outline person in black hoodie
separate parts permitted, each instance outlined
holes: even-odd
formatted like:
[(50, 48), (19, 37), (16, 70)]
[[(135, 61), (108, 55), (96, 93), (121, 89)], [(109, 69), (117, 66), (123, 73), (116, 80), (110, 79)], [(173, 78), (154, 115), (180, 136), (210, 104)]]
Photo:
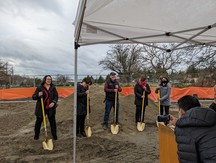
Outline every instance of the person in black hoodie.
[(58, 93), (56, 89), (56, 88), (52, 82), (52, 77), (49, 75), (45, 75), (47, 76), (44, 76), (43, 80), (40, 86), (39, 85), (32, 96), (32, 100), (37, 100), (36, 105), (35, 112), (36, 118), (35, 129), (34, 127), (35, 134), (34, 139), (38, 141), (39, 137), (41, 125), (43, 121), (42, 107), (41, 102), (41, 97), (43, 97), (44, 107), (45, 113), (47, 116), (50, 124), (51, 130), (52, 135), (54, 140), (57, 140), (57, 132), (56, 121), (55, 117), (57, 104), (58, 100)]
[(122, 89), (119, 84), (117, 80), (116, 79), (116, 74), (115, 72), (111, 72), (109, 77), (111, 77), (105, 82), (104, 86), (105, 98), (105, 107), (104, 120), (103, 127), (105, 131), (108, 127), (109, 115), (112, 108), (113, 107), (114, 109), (115, 101), (115, 93), (117, 92), (116, 110), (116, 123), (118, 124), (119, 107), (119, 103), (118, 92), (121, 92), (122, 90)]
[[(137, 125), (137, 122), (142, 122), (140, 121), (144, 122), (145, 109), (148, 104), (148, 94), (152, 93), (151, 92), (149, 84), (146, 82), (146, 78), (143, 76), (141, 76), (138, 81), (134, 87), (135, 100), (134, 103), (136, 106), (135, 121)], [(144, 106), (143, 115), (142, 119), (140, 119), (141, 117), (142, 105), (143, 97), (144, 99)], [(145, 90), (145, 96), (144, 98), (143, 93)]]
[(179, 162), (184, 163), (204, 163), (202, 162), (215, 163), (216, 161), (216, 112), (209, 108), (202, 108), (197, 98), (189, 95), (186, 95), (178, 100), (179, 112), (179, 119), (175, 118), (174, 116), (170, 115), (170, 124), (175, 125), (175, 129), (176, 141), (178, 145), (178, 154)]
[(77, 137), (86, 137), (86, 134), (84, 128), (85, 124), (85, 120), (87, 113), (87, 94), (89, 94), (89, 86), (92, 83), (90, 78), (89, 77), (85, 77), (82, 81), (82, 83), (78, 83), (77, 86), (77, 120), (76, 131)]

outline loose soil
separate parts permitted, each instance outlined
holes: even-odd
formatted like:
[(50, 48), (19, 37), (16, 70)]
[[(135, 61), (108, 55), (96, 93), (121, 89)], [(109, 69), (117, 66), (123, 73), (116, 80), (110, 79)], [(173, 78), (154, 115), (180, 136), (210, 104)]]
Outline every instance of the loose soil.
[[(110, 131), (110, 126), (108, 130), (103, 130), (102, 126), (104, 111), (104, 95), (103, 88), (98, 86), (91, 86), (91, 112), (90, 117), (92, 129), (92, 137), (88, 138), (77, 138), (76, 151), (77, 156), (76, 159), (78, 163), (107, 163), (111, 162), (122, 163), (130, 162), (151, 163), (159, 163), (159, 151), (158, 132), (155, 121), (158, 114), (157, 104), (149, 100), (149, 105), (146, 110), (145, 120), (146, 124), (146, 129), (142, 132), (137, 131), (135, 123), (135, 114), (134, 95), (126, 96), (120, 95), (120, 111), (119, 120), (121, 125), (120, 132), (116, 135), (112, 135)], [(42, 162), (59, 163), (71, 163), (73, 159), (73, 95), (71, 96), (60, 100), (56, 115), (58, 134), (58, 140), (54, 141), (54, 151), (46, 151), (42, 149), (41, 143), (44, 139), (43, 134), (43, 127), (41, 130), (40, 140), (33, 140), (34, 132), (35, 114), (34, 116), (35, 101), (4, 102), (0, 101), (0, 144), (1, 148), (0, 153), (0, 163), (21, 162), (32, 162), (38, 163)], [(177, 115), (177, 110), (171, 108), (171, 113)], [(112, 112), (110, 115), (110, 124), (112, 123)], [(48, 122), (48, 131), (50, 134), (50, 128)]]

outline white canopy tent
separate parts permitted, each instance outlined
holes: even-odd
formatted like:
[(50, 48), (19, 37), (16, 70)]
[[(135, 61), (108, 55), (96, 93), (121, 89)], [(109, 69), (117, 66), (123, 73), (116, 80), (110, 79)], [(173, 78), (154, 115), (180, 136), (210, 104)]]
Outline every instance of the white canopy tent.
[(193, 45), (201, 45), (205, 44), (214, 45), (216, 42), (216, 1), (214, 0), (159, 0), (80, 0), (80, 1), (75, 22), (75, 42), (81, 46), (86, 45), (106, 43), (139, 43), (152, 46), (149, 43), (169, 43), (174, 42), (179, 43), (174, 49), (182, 48), (182, 44), (184, 47), (186, 43), (190, 43)]
[[(164, 50), (168, 52), (190, 46), (207, 45), (216, 46), (216, 0), (80, 0), (75, 21), (75, 34), (74, 32), (75, 41), (74, 45), (75, 51), (75, 73), (74, 114), (74, 161), (75, 163), (76, 151), (76, 102), (77, 68), (77, 49), (81, 46), (96, 44), (137, 43), (150, 46)], [(150, 43), (179, 43), (172, 49), (163, 49)]]

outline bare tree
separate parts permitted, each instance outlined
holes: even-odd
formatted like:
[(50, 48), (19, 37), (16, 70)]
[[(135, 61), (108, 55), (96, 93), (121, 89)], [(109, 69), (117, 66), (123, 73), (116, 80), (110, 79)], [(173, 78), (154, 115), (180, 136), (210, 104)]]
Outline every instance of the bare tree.
[[(194, 47), (177, 50), (169, 52), (151, 47), (143, 45), (143, 64), (147, 65), (145, 66), (154, 71), (155, 71), (157, 77), (158, 76), (163, 75), (168, 73), (168, 71), (172, 71), (177, 69), (179, 67), (184, 65), (182, 64), (186, 64), (194, 58), (202, 49), (203, 48), (194, 48)], [(161, 47), (165, 49), (173, 49), (171, 48), (175, 46), (175, 44), (160, 44)]]
[(1, 86), (5, 85), (6, 88), (10, 87), (12, 83), (13, 67), (14, 66), (12, 66), (7, 62), (0, 61), (0, 85), (3, 85)]
[(196, 56), (194, 59), (193, 64), (195, 67), (195, 68), (199, 70), (197, 73), (198, 75), (198, 80), (196, 84), (196, 85), (201, 86), (212, 86), (215, 84), (216, 80), (216, 47), (210, 46), (203, 46), (201, 51)]
[(68, 83), (69, 79), (69, 77), (67, 75), (57, 74), (56, 79), (57, 84), (63, 86), (64, 86)]
[(202, 50), (196, 58), (195, 63), (195, 65), (200, 67), (203, 68), (216, 68), (216, 48), (211, 46), (205, 46), (207, 47), (203, 47)]
[(99, 64), (99, 65), (103, 65), (103, 69), (105, 70), (109, 70), (117, 72), (120, 76), (124, 78), (125, 76), (125, 79), (128, 83), (131, 79), (131, 75), (141, 70), (142, 69), (141, 64), (141, 59), (142, 47), (139, 45), (138, 44), (134, 45), (125, 45), (119, 44), (111, 47), (111, 50), (108, 51), (106, 55), (106, 58), (100, 61)]

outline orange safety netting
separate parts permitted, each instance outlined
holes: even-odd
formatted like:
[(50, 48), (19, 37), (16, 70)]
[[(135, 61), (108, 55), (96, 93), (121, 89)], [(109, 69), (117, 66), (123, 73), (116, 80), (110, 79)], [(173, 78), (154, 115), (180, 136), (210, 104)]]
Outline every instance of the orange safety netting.
[[(213, 87), (209, 88), (205, 87), (194, 87), (180, 88), (172, 87), (171, 90), (171, 96), (170, 94), (171, 101), (176, 101), (180, 98), (185, 95), (191, 95), (195, 94), (199, 97), (197, 98), (206, 99), (213, 99), (214, 97), (214, 89)], [(121, 93), (126, 96), (133, 94), (134, 94), (134, 87), (125, 87), (123, 88)], [(156, 101), (158, 97), (158, 96), (155, 92), (156, 87), (151, 87), (151, 93), (148, 97), (154, 101)]]
[[(12, 100), (16, 99), (31, 98), (33, 94), (36, 89), (37, 88), (11, 88), (9, 89), (0, 89), (0, 100)], [(59, 97), (63, 97), (64, 98), (70, 95), (74, 92), (74, 89), (72, 88), (57, 88), (57, 89), (59, 96)]]
[[(214, 97), (214, 88), (198, 87), (178, 88), (172, 87), (171, 90), (171, 97), (170, 95), (171, 101), (175, 101), (179, 99), (181, 97), (185, 95), (190, 95), (197, 94), (198, 97), (204, 99), (213, 99)], [(0, 89), (0, 100), (10, 100), (14, 99), (31, 98), (36, 88), (11, 88), (9, 89)], [(73, 93), (75, 89), (71, 88), (58, 88), (57, 86), (57, 90), (59, 94), (59, 97), (67, 97)], [(132, 87), (123, 87), (121, 93), (126, 96), (135, 94), (134, 93), (134, 88)], [(152, 93), (148, 97), (154, 101), (156, 101), (158, 96), (155, 92), (156, 87), (151, 87), (151, 91)]]

